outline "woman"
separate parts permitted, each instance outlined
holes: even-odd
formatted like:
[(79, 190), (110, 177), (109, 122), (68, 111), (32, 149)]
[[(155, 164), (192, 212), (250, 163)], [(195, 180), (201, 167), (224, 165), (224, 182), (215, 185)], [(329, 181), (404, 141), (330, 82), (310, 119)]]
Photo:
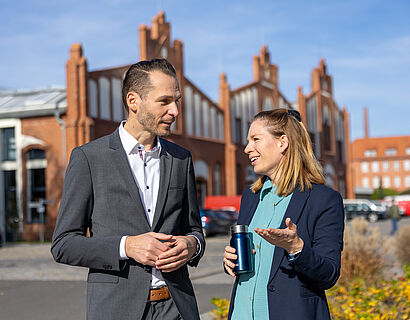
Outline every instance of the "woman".
[[(276, 109), (262, 112), (255, 116), (249, 130), (248, 143), (245, 150), (255, 171), (260, 177), (254, 184), (246, 189), (242, 196), (240, 212), (237, 224), (248, 225), (253, 245), (255, 272), (239, 275), (236, 279), (232, 293), (229, 316), (231, 320), (252, 319), (259, 320), (270, 319), (293, 320), (330, 319), (325, 290), (331, 288), (339, 278), (341, 254), (343, 245), (344, 213), (341, 195), (326, 186), (321, 167), (314, 156), (309, 136), (301, 121), (299, 113), (293, 110)], [(226, 246), (224, 256), (224, 266), (228, 274), (235, 276), (233, 269), (237, 258), (234, 247)]]

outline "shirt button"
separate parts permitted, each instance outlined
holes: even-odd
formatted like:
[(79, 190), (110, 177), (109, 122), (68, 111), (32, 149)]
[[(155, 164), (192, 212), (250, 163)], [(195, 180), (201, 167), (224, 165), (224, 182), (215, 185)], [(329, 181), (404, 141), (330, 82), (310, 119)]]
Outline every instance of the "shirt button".
[(259, 245), (257, 245), (257, 249), (259, 249)]
[(265, 223), (264, 228), (267, 228), (267, 225)]
[(145, 168), (147, 165), (145, 162), (144, 164)]
[(149, 186), (146, 186), (147, 189), (149, 189)]
[(151, 209), (148, 209), (148, 212), (151, 212)]

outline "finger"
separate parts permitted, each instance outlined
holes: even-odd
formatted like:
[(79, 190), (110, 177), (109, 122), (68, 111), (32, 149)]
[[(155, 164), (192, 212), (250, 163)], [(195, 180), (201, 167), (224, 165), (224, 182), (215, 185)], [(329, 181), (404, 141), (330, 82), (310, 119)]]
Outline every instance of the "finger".
[(176, 270), (180, 268), (186, 261), (186, 259), (183, 260), (179, 261), (178, 261), (162, 266), (161, 266), (160, 270), (163, 272), (171, 272)]
[(257, 253), (256, 252), (255, 249), (252, 249), (251, 252), (253, 254)]
[(236, 249), (232, 247), (228, 246), (226, 246), (225, 249), (225, 251), (231, 253), (235, 253), (236, 251)]
[(224, 265), (232, 269), (235, 267), (235, 263), (234, 262), (229, 260), (229, 259), (224, 258)]
[(296, 224), (293, 223), (290, 218), (287, 218), (286, 220), (286, 224), (289, 229), (295, 232), (296, 232)]
[(173, 236), (172, 235), (168, 235), (163, 233), (159, 233), (152, 232), (148, 233), (153, 237), (157, 239), (157, 240), (164, 241), (169, 241), (173, 239)]
[(224, 254), (224, 258), (231, 260), (237, 260), (237, 256), (236, 254), (226, 253)]
[(171, 257), (164, 259), (157, 259), (156, 263), (156, 266), (161, 267), (161, 266), (169, 264), (177, 261), (184, 257), (180, 256), (171, 256)]
[(185, 248), (186, 250), (186, 246), (182, 245), (183, 244), (176, 243), (176, 245), (170, 249), (166, 251), (161, 253), (158, 257), (158, 259), (166, 259), (173, 256), (178, 256)]
[(235, 277), (236, 276), (231, 268), (225, 265), (225, 269), (228, 273), (230, 275), (233, 277)]

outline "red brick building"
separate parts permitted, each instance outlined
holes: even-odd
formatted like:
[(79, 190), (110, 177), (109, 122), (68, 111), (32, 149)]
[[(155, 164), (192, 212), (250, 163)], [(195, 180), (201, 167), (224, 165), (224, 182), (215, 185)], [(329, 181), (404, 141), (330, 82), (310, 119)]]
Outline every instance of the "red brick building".
[(364, 118), (365, 126), (365, 137), (354, 140), (351, 144), (351, 186), (352, 193), (351, 197), (368, 197), (372, 194), (374, 190), (380, 187), (392, 189), (401, 192), (410, 189), (410, 136), (382, 137), (369, 137), (367, 115), (367, 109), (365, 109), (365, 114)]
[[(331, 76), (327, 74), (325, 63), (321, 60), (318, 68), (313, 69), (311, 92), (305, 96), (299, 87), (297, 103), (291, 103), (279, 90), (278, 67), (270, 62), (270, 55), (266, 45), (252, 61), (254, 80), (238, 88), (231, 89), (225, 74), (220, 74), (219, 91), (219, 101), (215, 102), (199, 89), (184, 73), (184, 53), (182, 40), (171, 40), (170, 24), (166, 22), (164, 12), (153, 18), (152, 27), (141, 25), (139, 29), (141, 60), (160, 57), (168, 59), (175, 67), (183, 98), (180, 105), (181, 113), (173, 127), (171, 140), (190, 150), (193, 156), (199, 200), (202, 204), (206, 195), (240, 195), (244, 187), (256, 178), (244, 152), (249, 122), (258, 111), (281, 107), (299, 109), (304, 123), (314, 143), (316, 154), (324, 166), (327, 183), (345, 195), (346, 191), (346, 160), (345, 143), (348, 139), (348, 120), (346, 110), (341, 111), (333, 100)], [(53, 112), (24, 117), (17, 114), (14, 135), (16, 140), (15, 151), (17, 160), (18, 174), (16, 194), (22, 193), (16, 199), (15, 222), (13, 233), (27, 239), (37, 239), (41, 222), (28, 220), (30, 210), (37, 210), (28, 207), (24, 193), (28, 194), (27, 160), (31, 159), (30, 152), (42, 157), (43, 173), (42, 194), (35, 197), (35, 204), (42, 198), (53, 201), (46, 206), (45, 235), (49, 239), (54, 226), (61, 194), (64, 170), (73, 148), (113, 131), (126, 116), (121, 97), (122, 78), (129, 66), (89, 71), (81, 44), (73, 44), (70, 50), (70, 56), (66, 65), (67, 83), (66, 96), (59, 102), (61, 106), (54, 106)], [(38, 140), (26, 146), (18, 144), (19, 136), (27, 135)], [(6, 222), (13, 214), (6, 212), (0, 218), (0, 228), (8, 229)], [(2, 97), (0, 93), (0, 111), (2, 108)], [(17, 93), (9, 95), (17, 99)]]

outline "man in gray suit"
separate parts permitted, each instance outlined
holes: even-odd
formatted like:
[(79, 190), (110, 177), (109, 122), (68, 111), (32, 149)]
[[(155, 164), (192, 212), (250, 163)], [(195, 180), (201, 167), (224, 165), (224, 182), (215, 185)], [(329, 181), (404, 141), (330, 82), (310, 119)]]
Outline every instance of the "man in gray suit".
[(161, 138), (170, 134), (170, 128), (178, 113), (178, 102), (181, 96), (175, 71), (171, 64), (162, 58), (149, 61), (142, 61), (131, 66), (124, 79), (122, 92), (123, 100), (128, 116), (114, 133), (74, 149), (67, 169), (60, 208), (53, 237), (51, 250), (56, 262), (89, 268), (87, 283), (87, 318), (91, 320), (104, 319), (134, 320), (139, 319), (199, 319), (197, 304), (187, 270), (187, 264), (196, 267), (204, 251), (205, 245), (197, 202), (192, 161), (189, 151)]

